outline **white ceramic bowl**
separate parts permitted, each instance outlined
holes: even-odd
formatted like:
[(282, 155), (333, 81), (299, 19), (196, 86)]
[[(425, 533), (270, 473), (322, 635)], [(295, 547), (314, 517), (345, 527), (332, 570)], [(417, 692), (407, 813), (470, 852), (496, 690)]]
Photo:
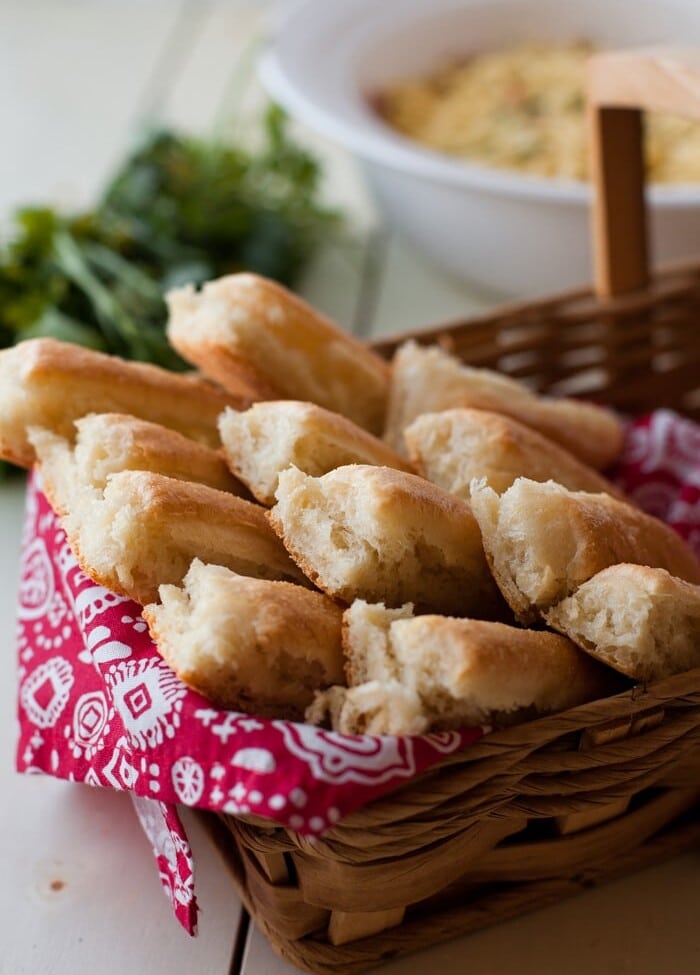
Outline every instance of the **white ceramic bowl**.
[[(369, 97), (391, 81), (425, 73), (449, 59), (526, 40), (569, 40), (582, 37), (606, 47), (677, 43), (700, 45), (700, 0), (357, 0), (301, 0), (279, 20), (261, 64), (261, 78), (271, 96), (302, 122), (353, 152), (361, 162), (371, 188), (387, 220), (444, 269), (504, 294), (532, 297), (590, 281), (589, 209), (590, 191), (585, 183), (527, 176), (458, 160), (421, 147), (394, 132), (370, 110)], [(700, 185), (652, 187), (652, 244), (660, 262), (700, 256)]]

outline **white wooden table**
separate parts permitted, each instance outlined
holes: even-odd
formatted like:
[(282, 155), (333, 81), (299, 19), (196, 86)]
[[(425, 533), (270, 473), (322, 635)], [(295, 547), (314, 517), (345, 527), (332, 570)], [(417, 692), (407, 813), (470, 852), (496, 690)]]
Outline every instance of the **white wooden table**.
[[(23, 486), (17, 482), (0, 487), (0, 624), (5, 652), (0, 658), (0, 975), (74, 975), (79, 972), (220, 975), (292, 975), (293, 968), (278, 960), (254, 927), (240, 937), (242, 911), (224, 870), (193, 818), (185, 817), (196, 856), (201, 935), (193, 941), (180, 930), (161, 891), (151, 854), (127, 797), (40, 777), (19, 777), (13, 772), (15, 692), (13, 633)], [(266, 4), (219, 0), (0, 0), (0, 226), (16, 204), (50, 200), (70, 206), (87, 205), (144, 122), (156, 120), (203, 132), (225, 116), (237, 63), (260, 29)], [(518, 969), (521, 975), (622, 973), (692, 975), (700, 971), (700, 854), (695, 852), (564, 904), (383, 967), (383, 975), (471, 972), (486, 975)], [(303, 290), (312, 301), (358, 334), (374, 335), (475, 313), (489, 307), (489, 300), (437, 274), (397, 240), (378, 227), (351, 160), (306, 131), (298, 133), (326, 160), (328, 196), (354, 214), (365, 247), (351, 257), (329, 250), (308, 274)], [(253, 88), (247, 96), (252, 103), (261, 96)]]

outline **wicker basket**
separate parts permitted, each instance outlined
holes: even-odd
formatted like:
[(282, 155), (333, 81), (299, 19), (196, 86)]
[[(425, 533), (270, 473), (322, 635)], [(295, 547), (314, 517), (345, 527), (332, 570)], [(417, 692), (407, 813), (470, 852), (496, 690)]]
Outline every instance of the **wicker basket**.
[[(361, 810), (313, 842), (259, 820), (225, 817), (213, 823), (216, 839), (231, 866), (244, 903), (279, 954), (301, 968), (335, 975), (363, 971), (385, 960), (547, 904), (698, 844), (700, 835), (700, 669), (488, 736), (403, 788)], [(665, 273), (648, 283), (643, 211), (640, 105), (700, 116), (700, 79), (674, 60), (628, 53), (594, 58), (590, 87), (598, 196), (596, 210), (597, 292), (579, 292), (505, 310), (480, 320), (446, 326), (412, 336), (423, 342), (438, 342), (469, 363), (497, 368), (542, 390), (585, 396), (634, 414), (665, 405), (700, 417), (700, 265)], [(389, 355), (397, 342), (384, 342), (377, 348)]]

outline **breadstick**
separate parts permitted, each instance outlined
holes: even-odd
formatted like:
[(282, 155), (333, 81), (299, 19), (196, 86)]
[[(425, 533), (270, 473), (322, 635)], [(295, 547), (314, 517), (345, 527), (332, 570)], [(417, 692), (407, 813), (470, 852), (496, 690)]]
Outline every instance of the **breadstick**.
[(505, 415), (483, 410), (458, 408), (436, 413), (422, 414), (404, 432), (408, 453), (418, 472), (444, 489), (466, 501), (470, 499), (470, 482), (476, 478), (485, 478), (491, 487), (499, 493), (505, 491), (518, 476), (538, 481), (554, 480), (570, 490), (612, 494), (622, 496), (612, 483), (567, 450), (535, 430)]
[(410, 472), (411, 466), (383, 442), (344, 417), (314, 404), (288, 400), (257, 403), (245, 411), (226, 410), (219, 420), (219, 428), (225, 454), (231, 469), (247, 486), (260, 503), (269, 506), (274, 504), (279, 474), (288, 467), (295, 466), (307, 474), (320, 476), (338, 467), (354, 463), (391, 467)]
[[(71, 546), (84, 572), (97, 583), (112, 591), (122, 594), (143, 605), (156, 599), (159, 585), (163, 583), (180, 584), (193, 558), (225, 566), (241, 574), (258, 578), (290, 580), (309, 584), (296, 567), (271, 529), (260, 506), (213, 488), (142, 471), (124, 471), (111, 476), (103, 493), (88, 486), (70, 496), (71, 507), (61, 519)], [(50, 481), (50, 472), (44, 469), (44, 478)]]
[(315, 691), (342, 680), (341, 609), (325, 596), (286, 582), (247, 578), (224, 568), (194, 560), (179, 588), (168, 584), (160, 587), (160, 603), (146, 606), (143, 615), (162, 656), (184, 682), (220, 706), (268, 717), (301, 719)]
[(280, 474), (276, 505), (270, 511), (270, 521), (299, 566), (324, 592), (349, 604), (356, 597), (398, 606), (407, 601), (415, 602), (421, 609), (484, 616), (500, 613), (503, 608), (485, 559), (479, 529), (467, 505), (418, 476), (382, 467), (350, 464), (315, 479), (292, 467)]
[(616, 459), (622, 449), (624, 432), (622, 422), (608, 409), (570, 399), (538, 396), (520, 383), (500, 373), (468, 366), (436, 346), (423, 347), (409, 341), (397, 351), (392, 364), (392, 373), (385, 439), (396, 450), (403, 451), (403, 430), (420, 415), (458, 407), (475, 408), (505, 414), (538, 431), (564, 447), (585, 463), (597, 469), (604, 469)]
[(386, 406), (389, 368), (385, 361), (281, 285), (251, 273), (240, 273), (206, 283), (199, 292), (190, 286), (170, 292), (167, 298), (170, 314), (168, 333), (171, 342), (184, 358), (200, 367), (205, 373), (236, 393), (244, 390), (254, 399), (293, 399), (312, 402), (346, 416), (362, 427), (378, 434), (382, 431)]
[(344, 643), (351, 688), (317, 700), (309, 715), (318, 719), (326, 711), (337, 730), (381, 734), (412, 734), (488, 724), (509, 725), (538, 715), (560, 711), (620, 690), (625, 684), (612, 671), (592, 660), (565, 637), (546, 631), (527, 630), (499, 623), (428, 615), (411, 618), (409, 606), (399, 613), (358, 601), (344, 614)]
[(700, 666), (700, 587), (674, 577), (662, 569), (629, 564), (618, 564), (603, 570), (582, 585), (570, 596), (546, 612), (547, 622), (597, 659), (636, 680), (653, 681)]
[(30, 467), (36, 458), (27, 433), (29, 427), (42, 427), (65, 437), (72, 437), (74, 420), (91, 413), (119, 412), (133, 415), (162, 425), (208, 446), (219, 447), (217, 417), (226, 406), (241, 407), (245, 402), (197, 376), (176, 374), (152, 365), (127, 361), (53, 339), (32, 339), (0, 352), (0, 456), (21, 466)]
[(692, 551), (674, 530), (659, 520), (622, 501), (603, 494), (572, 492), (553, 482), (539, 483), (519, 477), (501, 497), (483, 482), (473, 482), (471, 490), (471, 506), (481, 528), (485, 551), (499, 588), (522, 623), (530, 622), (575, 591), (583, 583), (608, 566), (623, 562), (664, 568), (674, 575), (693, 583), (700, 583), (700, 566)]
[(64, 437), (41, 428), (29, 427), (29, 440), (35, 451), (40, 466), (51, 472), (44, 485), (54, 510), (62, 514), (70, 510), (72, 494), (86, 486), (104, 490), (109, 476), (123, 470), (142, 470), (203, 484), (241, 496), (246, 496), (246, 488), (233, 477), (220, 453), (159, 425), (121, 414), (92, 414), (75, 421), (76, 436), (74, 445)]

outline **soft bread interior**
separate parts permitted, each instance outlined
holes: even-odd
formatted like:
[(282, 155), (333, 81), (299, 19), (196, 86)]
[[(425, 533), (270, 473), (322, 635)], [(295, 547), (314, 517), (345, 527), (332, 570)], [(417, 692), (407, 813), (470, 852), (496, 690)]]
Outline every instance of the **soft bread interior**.
[(0, 415), (0, 453), (6, 459), (25, 467), (31, 467), (35, 456), (26, 432), (30, 426), (44, 427), (66, 437), (73, 436), (73, 420), (75, 416), (90, 412), (95, 407), (90, 389), (77, 387), (71, 394), (70, 411), (66, 410), (65, 398), (66, 392), (64, 384), (57, 378), (47, 377), (42, 383), (30, 384), (31, 369), (26, 366), (25, 349), (15, 346), (0, 353), (0, 388), (2, 392)]
[(354, 463), (386, 465), (409, 471), (410, 466), (383, 443), (347, 419), (311, 403), (292, 401), (272, 401), (252, 405), (247, 411), (226, 410), (219, 419), (220, 435), (231, 469), (249, 488), (261, 504), (274, 505), (279, 473), (292, 465), (310, 475), (320, 476), (338, 467)]
[(143, 613), (161, 653), (182, 680), (222, 707), (251, 711), (266, 716), (301, 717), (317, 690), (342, 681), (341, 610), (327, 598), (289, 583), (246, 578), (218, 565), (206, 565), (194, 559), (180, 588), (167, 584), (160, 587), (160, 603), (147, 606)]
[(79, 496), (81, 491), (87, 489), (86, 502), (92, 497), (98, 496), (99, 492), (89, 479), (84, 479), (79, 476), (73, 450), (68, 439), (44, 428), (30, 427), (28, 431), (28, 439), (35, 452), (41, 468), (43, 477), (42, 485), (54, 510), (62, 516), (72, 509), (80, 507)]
[(635, 561), (664, 568), (691, 582), (700, 581), (700, 567), (693, 553), (678, 535), (664, 523), (609, 495), (572, 492), (551, 481), (542, 483), (520, 478), (500, 496), (481, 480), (471, 485), (471, 506), (480, 526), (486, 554), (500, 589), (522, 622), (529, 622), (576, 590), (581, 584), (609, 565)]
[(478, 528), (467, 506), (417, 476), (382, 468), (351, 464), (314, 479), (293, 467), (280, 474), (276, 505), (270, 512), (270, 520), (297, 563), (322, 590), (348, 603), (357, 597), (374, 602), (382, 600), (394, 607), (414, 601), (420, 608), (485, 615), (502, 610), (494, 583), (487, 568)]
[(588, 404), (566, 399), (552, 399), (536, 395), (521, 383), (494, 371), (469, 367), (434, 344), (426, 347), (409, 340), (397, 350), (393, 361), (385, 437), (391, 446), (399, 452), (403, 450), (403, 432), (410, 423), (422, 414), (460, 407), (488, 410), (509, 415), (549, 437), (595, 468), (604, 469), (617, 457), (622, 447), (624, 433), (622, 424), (612, 412)]
[(560, 445), (512, 418), (486, 410), (458, 408), (421, 415), (407, 427), (404, 434), (409, 456), (419, 472), (429, 480), (466, 501), (470, 500), (470, 484), (473, 479), (485, 478), (490, 486), (499, 493), (504, 492), (519, 476), (538, 481), (554, 480), (571, 490), (605, 492), (620, 496), (620, 492), (607, 480)]
[(602, 571), (580, 587), (575, 593), (552, 608), (546, 615), (548, 623), (608, 665), (637, 680), (652, 681), (700, 666), (700, 588), (675, 578), (664, 570), (621, 563)]
[(311, 578), (329, 592), (342, 598), (354, 590), (372, 584), (381, 589), (386, 584), (388, 573), (387, 559), (391, 557), (391, 551), (382, 553), (377, 527), (370, 524), (367, 538), (362, 530), (367, 519), (357, 494), (351, 490), (351, 485), (340, 483), (335, 492), (325, 491), (321, 480), (305, 475), (298, 469), (292, 468), (280, 473), (277, 502), (272, 512), (272, 523), (282, 529), (281, 534), (288, 549)]
[(357, 600), (344, 616), (344, 649), (350, 689), (318, 701), (311, 716), (318, 722), (329, 721), (337, 729), (354, 730), (372, 727), (375, 733), (419, 733), (418, 729), (443, 730), (494, 723), (505, 726), (538, 714), (558, 711), (613, 692), (621, 687), (610, 670), (596, 664), (567, 639), (554, 633), (524, 630), (499, 623), (428, 615), (412, 618), (409, 606), (395, 612)]
[(395, 735), (420, 735), (429, 731), (429, 722), (419, 697), (396, 680), (373, 680), (350, 688), (333, 687), (316, 695), (313, 702), (306, 711), (305, 717), (309, 723), (330, 726), (333, 730), (346, 734)]
[(387, 609), (383, 603), (374, 605), (358, 598), (343, 615), (343, 642), (346, 658), (346, 674), (349, 686), (353, 686), (375, 680), (386, 682), (392, 680), (400, 680), (400, 673), (389, 635), (390, 627), (394, 620), (413, 617), (413, 605), (409, 603), (397, 609)]
[[(484, 539), (488, 536), (498, 579), (512, 579), (516, 599), (524, 609), (530, 605), (547, 606), (561, 594), (571, 592), (578, 580), (573, 571), (579, 542), (571, 528), (567, 508), (563, 505), (549, 504), (543, 517), (538, 517), (540, 493), (529, 491), (531, 481), (519, 480), (498, 499), (497, 493), (481, 482), (472, 484), (472, 507), (481, 526)], [(551, 482), (552, 493), (545, 495), (545, 501), (556, 496), (558, 486)]]

